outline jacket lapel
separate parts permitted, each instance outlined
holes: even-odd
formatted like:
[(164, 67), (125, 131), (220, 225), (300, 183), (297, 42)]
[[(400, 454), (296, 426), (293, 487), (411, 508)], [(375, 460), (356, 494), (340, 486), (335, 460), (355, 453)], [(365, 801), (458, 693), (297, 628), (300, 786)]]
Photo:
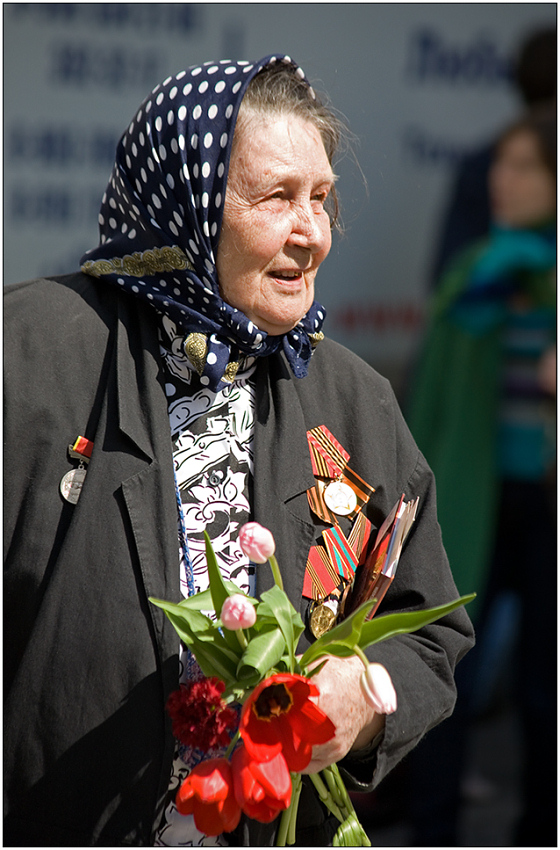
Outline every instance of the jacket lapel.
[[(122, 480), (122, 491), (131, 525), (141, 572), (141, 577), (147, 597), (178, 599), (180, 595), (178, 562), (177, 523), (172, 454), (167, 403), (160, 375), (159, 345), (153, 317), (144, 315), (144, 311), (128, 309), (119, 302), (119, 321), (117, 341), (117, 383), (118, 425), (121, 435), (133, 444), (129, 449), (129, 474)], [(149, 608), (159, 645), (164, 658), (177, 649), (175, 635), (162, 612), (150, 603)]]
[[(306, 491), (315, 484), (306, 434), (306, 425), (301, 405), (293, 384), (293, 380), (281, 356), (273, 356), (260, 361), (257, 376), (257, 404), (255, 429), (254, 519), (272, 531), (276, 542), (276, 553), (282, 574), (285, 589), (296, 609), (300, 610), (306, 561), (316, 532), (311, 518)], [(257, 594), (273, 584), (270, 568), (264, 564), (257, 572)]]

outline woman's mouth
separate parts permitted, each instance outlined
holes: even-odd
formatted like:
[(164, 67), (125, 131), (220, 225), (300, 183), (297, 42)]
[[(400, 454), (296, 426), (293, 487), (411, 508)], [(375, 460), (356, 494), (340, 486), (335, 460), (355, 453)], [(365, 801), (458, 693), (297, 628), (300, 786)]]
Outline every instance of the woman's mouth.
[(300, 270), (275, 270), (268, 273), (271, 277), (283, 283), (296, 283), (301, 281), (303, 277), (303, 272)]

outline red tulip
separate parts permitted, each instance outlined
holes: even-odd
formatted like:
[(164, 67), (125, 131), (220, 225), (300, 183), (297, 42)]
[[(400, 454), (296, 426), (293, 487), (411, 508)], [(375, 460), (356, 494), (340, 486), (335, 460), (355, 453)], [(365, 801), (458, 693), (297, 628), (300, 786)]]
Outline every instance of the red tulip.
[(239, 746), (234, 753), (231, 764), (233, 775), (235, 798), (245, 814), (255, 820), (265, 823), (272, 822), (282, 810), (287, 809), (290, 803), (292, 787), (290, 774), (285, 760), (281, 753), (265, 763), (253, 760), (244, 746)]
[(310, 763), (313, 745), (324, 743), (334, 737), (336, 728), (328, 716), (308, 698), (319, 695), (319, 690), (309, 679), (293, 674), (276, 674), (259, 684), (244, 704), (240, 722), (240, 733), (250, 755), (257, 761), (269, 761), (281, 752), (290, 771), (299, 772)]
[(241, 808), (235, 798), (231, 765), (224, 757), (204, 761), (195, 767), (181, 785), (176, 798), (177, 810), (183, 815), (193, 814), (196, 828), (208, 836), (213, 836), (232, 831), (238, 825), (241, 815)]

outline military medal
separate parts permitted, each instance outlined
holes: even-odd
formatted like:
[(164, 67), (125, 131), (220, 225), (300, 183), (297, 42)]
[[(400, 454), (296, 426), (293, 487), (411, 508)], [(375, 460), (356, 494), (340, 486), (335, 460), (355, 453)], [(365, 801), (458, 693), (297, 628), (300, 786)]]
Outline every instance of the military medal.
[(73, 469), (66, 473), (61, 480), (60, 485), (60, 491), (63, 497), (69, 502), (73, 504), (77, 503), (79, 498), (87, 470), (82, 466), (76, 469)]
[[(317, 483), (306, 492), (311, 509), (318, 517), (332, 526), (322, 532), (323, 544), (312, 546), (307, 560), (303, 588), (303, 596), (311, 600), (308, 610), (308, 627), (314, 637), (319, 638), (330, 630), (336, 623), (342, 610), (341, 599), (345, 601), (362, 553), (362, 545), (368, 540), (370, 524), (360, 511), (375, 490), (348, 466), (349, 454), (323, 424), (307, 432), (312, 468)], [(341, 516), (355, 522), (351, 541), (345, 537), (339, 523)]]
[(353, 489), (342, 481), (338, 480), (328, 484), (324, 490), (323, 495), (324, 500), (328, 508), (335, 514), (339, 516), (347, 516), (354, 512), (357, 506), (357, 496)]
[(311, 632), (316, 639), (322, 636), (332, 628), (336, 621), (338, 613), (338, 601), (334, 599), (327, 599), (320, 602), (314, 602), (311, 606), (309, 616), (309, 628)]
[(89, 462), (93, 448), (93, 443), (80, 435), (73, 445), (68, 445), (68, 453), (71, 458), (79, 460), (79, 466), (68, 471), (61, 480), (60, 485), (60, 492), (64, 499), (70, 503), (75, 505), (79, 500), (87, 472), (86, 464)]
[(317, 480), (315, 486), (307, 491), (308, 501), (313, 511), (321, 520), (338, 525), (338, 517), (342, 516), (354, 519), (369, 499), (375, 488), (368, 484), (348, 466), (350, 455), (341, 445), (326, 427), (322, 425), (307, 432), (308, 443), (311, 457), (312, 469)]

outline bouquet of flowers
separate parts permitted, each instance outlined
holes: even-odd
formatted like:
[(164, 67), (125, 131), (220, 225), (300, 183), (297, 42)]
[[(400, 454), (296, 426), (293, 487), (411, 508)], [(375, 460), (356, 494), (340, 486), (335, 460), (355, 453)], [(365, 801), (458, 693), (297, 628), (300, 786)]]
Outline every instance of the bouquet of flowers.
[[(275, 584), (257, 600), (242, 593), (236, 585), (223, 579), (208, 534), (205, 541), (210, 588), (176, 603), (150, 598), (152, 603), (163, 609), (183, 643), (193, 654), (205, 678), (172, 692), (168, 704), (174, 735), (185, 744), (208, 750), (218, 745), (228, 747), (223, 757), (207, 759), (194, 767), (177, 792), (176, 805), (181, 815), (193, 814), (197, 829), (209, 836), (234, 830), (243, 814), (266, 824), (281, 814), (276, 845), (294, 844), (302, 771), (309, 765), (313, 746), (330, 740), (336, 732), (333, 722), (312, 700), (319, 692), (312, 679), (326, 656), (358, 656), (364, 663), (361, 685), (366, 701), (382, 714), (396, 709), (396, 696), (388, 673), (380, 664), (371, 664), (362, 650), (368, 646), (398, 634), (415, 631), (471, 600), (474, 594), (431, 609), (366, 619), (376, 600), (371, 598), (316, 641), (299, 657), (295, 650), (305, 626), (284, 591), (272, 534), (257, 523), (248, 523), (240, 529), (240, 548), (255, 563), (270, 562)], [(336, 764), (310, 777), (323, 803), (341, 823), (333, 840), (334, 846), (371, 846), (359, 822)]]

